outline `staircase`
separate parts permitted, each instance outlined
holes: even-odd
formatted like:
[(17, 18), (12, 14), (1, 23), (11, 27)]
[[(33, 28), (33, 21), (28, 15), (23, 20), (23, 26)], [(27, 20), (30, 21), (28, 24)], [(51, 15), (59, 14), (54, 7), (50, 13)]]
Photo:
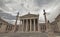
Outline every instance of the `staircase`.
[(4, 33), (0, 34), (0, 37), (47, 37), (46, 33), (37, 33), (31, 32), (33, 33)]

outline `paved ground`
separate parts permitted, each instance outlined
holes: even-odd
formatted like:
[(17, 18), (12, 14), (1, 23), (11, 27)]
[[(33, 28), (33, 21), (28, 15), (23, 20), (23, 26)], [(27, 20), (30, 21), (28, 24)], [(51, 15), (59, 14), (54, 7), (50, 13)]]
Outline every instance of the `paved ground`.
[(0, 33), (0, 37), (46, 37), (48, 36), (44, 33), (2, 33), (1, 35)]
[[(0, 33), (0, 37), (47, 37), (46, 33), (35, 33), (31, 32), (33, 33)], [(59, 37), (60, 37), (60, 36), (56, 36)]]

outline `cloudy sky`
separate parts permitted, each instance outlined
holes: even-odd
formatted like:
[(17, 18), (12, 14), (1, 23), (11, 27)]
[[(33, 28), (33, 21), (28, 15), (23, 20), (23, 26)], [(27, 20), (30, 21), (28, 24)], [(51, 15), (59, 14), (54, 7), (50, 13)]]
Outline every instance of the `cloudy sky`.
[(60, 12), (60, 0), (0, 0), (0, 17), (1, 17), (10, 23), (14, 23), (16, 17), (14, 16), (16, 16), (18, 11), (19, 11), (20, 15), (21, 16), (27, 14), (29, 12), (32, 14), (39, 14), (39, 22), (44, 22), (43, 9), (45, 9), (47, 14), (47, 19), (51, 21), (50, 22), (54, 21), (54, 20), (58, 15)]

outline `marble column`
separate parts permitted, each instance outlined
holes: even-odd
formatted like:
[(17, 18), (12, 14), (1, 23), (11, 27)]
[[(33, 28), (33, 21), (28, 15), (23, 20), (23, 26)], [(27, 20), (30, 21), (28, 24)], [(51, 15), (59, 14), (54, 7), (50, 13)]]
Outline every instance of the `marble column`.
[(34, 21), (34, 32), (36, 29), (35, 22), (35, 18)]
[(30, 18), (30, 33), (32, 30), (32, 22)]
[(23, 23), (22, 27), (22, 31), (24, 31), (24, 18), (22, 22)]
[(40, 31), (40, 26), (38, 22), (38, 18), (37, 20), (38, 30), (39, 33)]
[(26, 19), (26, 31), (28, 31), (28, 19)]

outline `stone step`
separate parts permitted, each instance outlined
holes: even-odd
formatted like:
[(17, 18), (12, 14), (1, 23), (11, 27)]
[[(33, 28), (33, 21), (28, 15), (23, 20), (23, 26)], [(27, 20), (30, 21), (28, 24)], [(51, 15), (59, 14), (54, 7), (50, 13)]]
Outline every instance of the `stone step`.
[(0, 34), (0, 37), (47, 37), (46, 33), (6, 33), (4, 34)]

